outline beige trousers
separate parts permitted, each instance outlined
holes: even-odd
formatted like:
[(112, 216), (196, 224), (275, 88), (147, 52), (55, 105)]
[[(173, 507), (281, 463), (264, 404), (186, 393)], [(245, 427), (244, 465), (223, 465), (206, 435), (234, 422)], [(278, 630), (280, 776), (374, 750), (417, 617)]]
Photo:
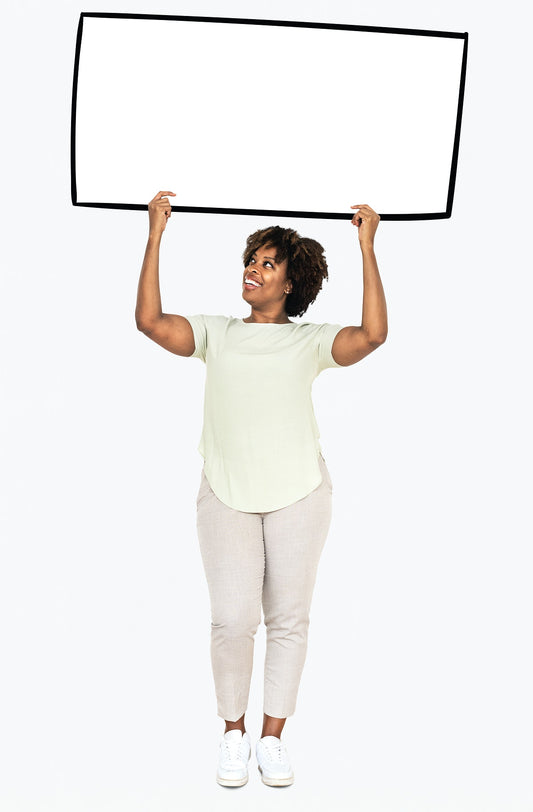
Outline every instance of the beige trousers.
[(324, 458), (321, 453), (318, 458), (324, 480), (309, 495), (286, 507), (265, 513), (242, 512), (231, 508), (218, 499), (212, 490), (203, 470), (197, 498), (197, 531), (211, 602), (211, 658), (219, 716), (228, 721), (237, 721), (247, 710), (253, 662), (254, 637), (260, 621), (262, 606), (266, 631), (266, 654), (264, 666), (264, 714), (283, 719), (295, 713), (297, 694), (306, 656), (310, 608), (319, 560), (330, 527), (332, 502), (332, 483)]

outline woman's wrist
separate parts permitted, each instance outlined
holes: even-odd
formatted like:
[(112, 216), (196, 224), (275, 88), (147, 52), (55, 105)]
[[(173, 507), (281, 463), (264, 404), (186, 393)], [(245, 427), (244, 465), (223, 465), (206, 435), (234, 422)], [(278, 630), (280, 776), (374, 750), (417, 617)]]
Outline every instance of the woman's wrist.
[(160, 243), (161, 241), (162, 233), (160, 230), (159, 232), (155, 231), (149, 231), (148, 239), (148, 243)]

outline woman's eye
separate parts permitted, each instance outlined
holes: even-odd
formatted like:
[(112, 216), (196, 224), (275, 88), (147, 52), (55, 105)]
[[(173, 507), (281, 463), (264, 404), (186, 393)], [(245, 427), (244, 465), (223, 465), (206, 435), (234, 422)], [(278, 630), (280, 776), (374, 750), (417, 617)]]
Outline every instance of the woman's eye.
[[(248, 264), (250, 265), (255, 264), (257, 260), (255, 258), (251, 258)], [(273, 266), (271, 262), (267, 260), (265, 260), (263, 264), (265, 265), (269, 265), (272, 269), (273, 267)]]

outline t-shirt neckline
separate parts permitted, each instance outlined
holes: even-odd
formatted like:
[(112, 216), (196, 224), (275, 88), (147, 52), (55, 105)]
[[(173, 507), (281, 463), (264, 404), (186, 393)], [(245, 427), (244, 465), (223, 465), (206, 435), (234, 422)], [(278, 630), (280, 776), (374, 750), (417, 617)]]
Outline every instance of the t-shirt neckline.
[(258, 322), (245, 322), (243, 318), (241, 318), (240, 321), (243, 324), (253, 324), (257, 325), (259, 324), (265, 326), (265, 325), (272, 326), (285, 326), (290, 324), (294, 325), (296, 323), (291, 321), (290, 321), (282, 323), (278, 323)]

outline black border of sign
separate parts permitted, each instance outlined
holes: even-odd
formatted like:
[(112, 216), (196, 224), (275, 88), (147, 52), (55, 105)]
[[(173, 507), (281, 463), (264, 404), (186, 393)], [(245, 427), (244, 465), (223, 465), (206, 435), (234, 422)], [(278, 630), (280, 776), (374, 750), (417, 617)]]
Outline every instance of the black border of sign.
[[(296, 21), (193, 16), (116, 13), (81, 12), (77, 32), (73, 79), (71, 118), (71, 199), (74, 206), (97, 208), (107, 208), (125, 210), (148, 210), (148, 204), (77, 202), (75, 138), (76, 126), (76, 106), (79, 63), (84, 17), (172, 20), (242, 24), (284, 26), (361, 31), (455, 38), (464, 40), (456, 125), (446, 208), (446, 212), (392, 214), (380, 213), (380, 219), (394, 221), (446, 219), (451, 217), (456, 177), (466, 75), (468, 43), (468, 33), (450, 32), (427, 30)], [(314, 212), (210, 207), (172, 206), (171, 211), (206, 213), (235, 214), (284, 217), (334, 219), (352, 219), (353, 213)]]

